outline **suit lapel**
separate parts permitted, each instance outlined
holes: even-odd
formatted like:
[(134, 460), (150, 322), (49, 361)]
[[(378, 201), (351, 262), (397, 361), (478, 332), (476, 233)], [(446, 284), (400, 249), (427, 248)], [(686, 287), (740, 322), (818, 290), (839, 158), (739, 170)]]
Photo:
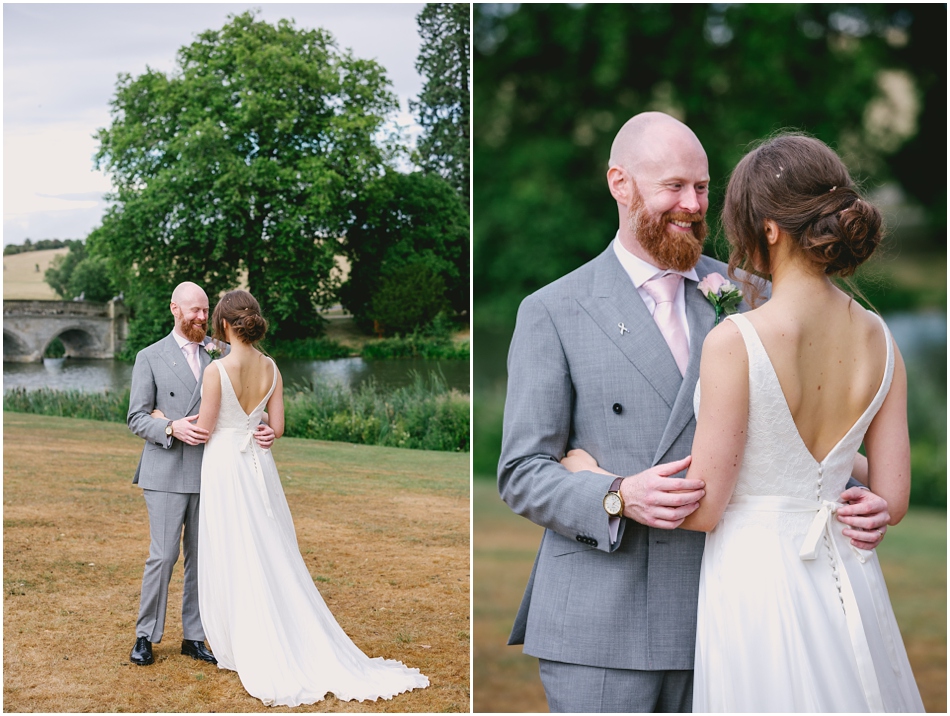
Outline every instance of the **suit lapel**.
[[(666, 452), (694, 416), (693, 397), (699, 374), (702, 346), (706, 336), (715, 324), (715, 310), (698, 289), (698, 282), (686, 278), (684, 283), (686, 310), (690, 334), (690, 351), (687, 369), (672, 408), (671, 415), (654, 458), (654, 464), (660, 461)], [(695, 268), (701, 279), (712, 270), (705, 266), (705, 256)]]
[(163, 357), (172, 373), (178, 377), (188, 391), (194, 391), (197, 382), (187, 361), (182, 350), (179, 346), (172, 334), (169, 334), (165, 341), (163, 353)]
[(192, 395), (188, 411), (190, 415), (193, 410), (197, 406), (201, 398), (201, 387), (205, 370), (211, 362), (210, 356), (205, 348), (209, 341), (206, 338), (201, 345), (201, 347), (198, 351), (199, 371), (199, 378), (195, 385)]
[(629, 278), (610, 247), (598, 258), (591, 296), (576, 299), (582, 307), (607, 336), (653, 387), (669, 406), (674, 406), (682, 378), (670, 351), (656, 324)]

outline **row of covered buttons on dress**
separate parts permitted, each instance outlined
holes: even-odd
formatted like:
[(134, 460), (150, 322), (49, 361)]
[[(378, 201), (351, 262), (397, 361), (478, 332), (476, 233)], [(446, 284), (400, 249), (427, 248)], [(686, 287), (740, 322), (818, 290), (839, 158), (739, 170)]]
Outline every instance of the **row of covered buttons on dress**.
[[(825, 529), (823, 539), (827, 556), (832, 570), (832, 574), (835, 580), (836, 587), (840, 603), (843, 611), (846, 611), (839, 571), (838, 566), (831, 543), (830, 530)], [(819, 464), (818, 469), (817, 492), (816, 498), (820, 501), (823, 476), (823, 466)]]

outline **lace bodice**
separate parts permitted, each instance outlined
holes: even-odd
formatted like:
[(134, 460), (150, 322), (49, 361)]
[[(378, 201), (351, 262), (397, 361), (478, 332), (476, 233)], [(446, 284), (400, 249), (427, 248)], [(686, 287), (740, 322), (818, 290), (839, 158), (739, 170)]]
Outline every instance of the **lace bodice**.
[(215, 426), (215, 433), (219, 430), (234, 430), (253, 431), (259, 423), (267, 403), (276, 387), (277, 370), (273, 360), (268, 358), (273, 370), (273, 379), (270, 389), (263, 399), (249, 414), (245, 412), (236, 395), (227, 372), (222, 365), (218, 365), (218, 371), (221, 382), (221, 403), (217, 422)]
[[(887, 348), (886, 368), (881, 385), (866, 411), (820, 463), (816, 461), (801, 438), (785, 399), (780, 383), (766, 351), (752, 324), (741, 313), (727, 317), (740, 329), (749, 357), (749, 415), (746, 447), (734, 495), (774, 495), (837, 502), (850, 477), (855, 454), (860, 446), (868, 427), (884, 401), (892, 380), (894, 365), (893, 343), (884, 321), (878, 317), (884, 329)], [(698, 416), (701, 386), (697, 382), (693, 408)]]

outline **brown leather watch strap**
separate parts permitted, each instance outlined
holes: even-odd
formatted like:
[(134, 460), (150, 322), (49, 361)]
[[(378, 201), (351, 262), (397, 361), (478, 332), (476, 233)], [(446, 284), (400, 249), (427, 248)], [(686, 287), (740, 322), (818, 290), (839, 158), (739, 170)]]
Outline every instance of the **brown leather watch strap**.
[(611, 484), (610, 489), (609, 487), (609, 492), (616, 492), (618, 491), (622, 481), (623, 481), (624, 477), (617, 477)]

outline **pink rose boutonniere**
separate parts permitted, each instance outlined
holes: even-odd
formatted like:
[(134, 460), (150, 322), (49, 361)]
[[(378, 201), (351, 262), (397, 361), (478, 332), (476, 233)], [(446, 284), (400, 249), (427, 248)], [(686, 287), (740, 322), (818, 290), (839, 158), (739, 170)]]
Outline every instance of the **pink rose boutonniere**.
[(727, 280), (719, 273), (714, 272), (709, 274), (698, 284), (698, 288), (715, 309), (715, 322), (716, 326), (725, 316), (738, 312), (738, 306), (742, 299), (742, 292), (738, 287)]
[(211, 360), (215, 360), (221, 356), (221, 351), (216, 347), (214, 343), (208, 343), (203, 346), (211, 359)]

